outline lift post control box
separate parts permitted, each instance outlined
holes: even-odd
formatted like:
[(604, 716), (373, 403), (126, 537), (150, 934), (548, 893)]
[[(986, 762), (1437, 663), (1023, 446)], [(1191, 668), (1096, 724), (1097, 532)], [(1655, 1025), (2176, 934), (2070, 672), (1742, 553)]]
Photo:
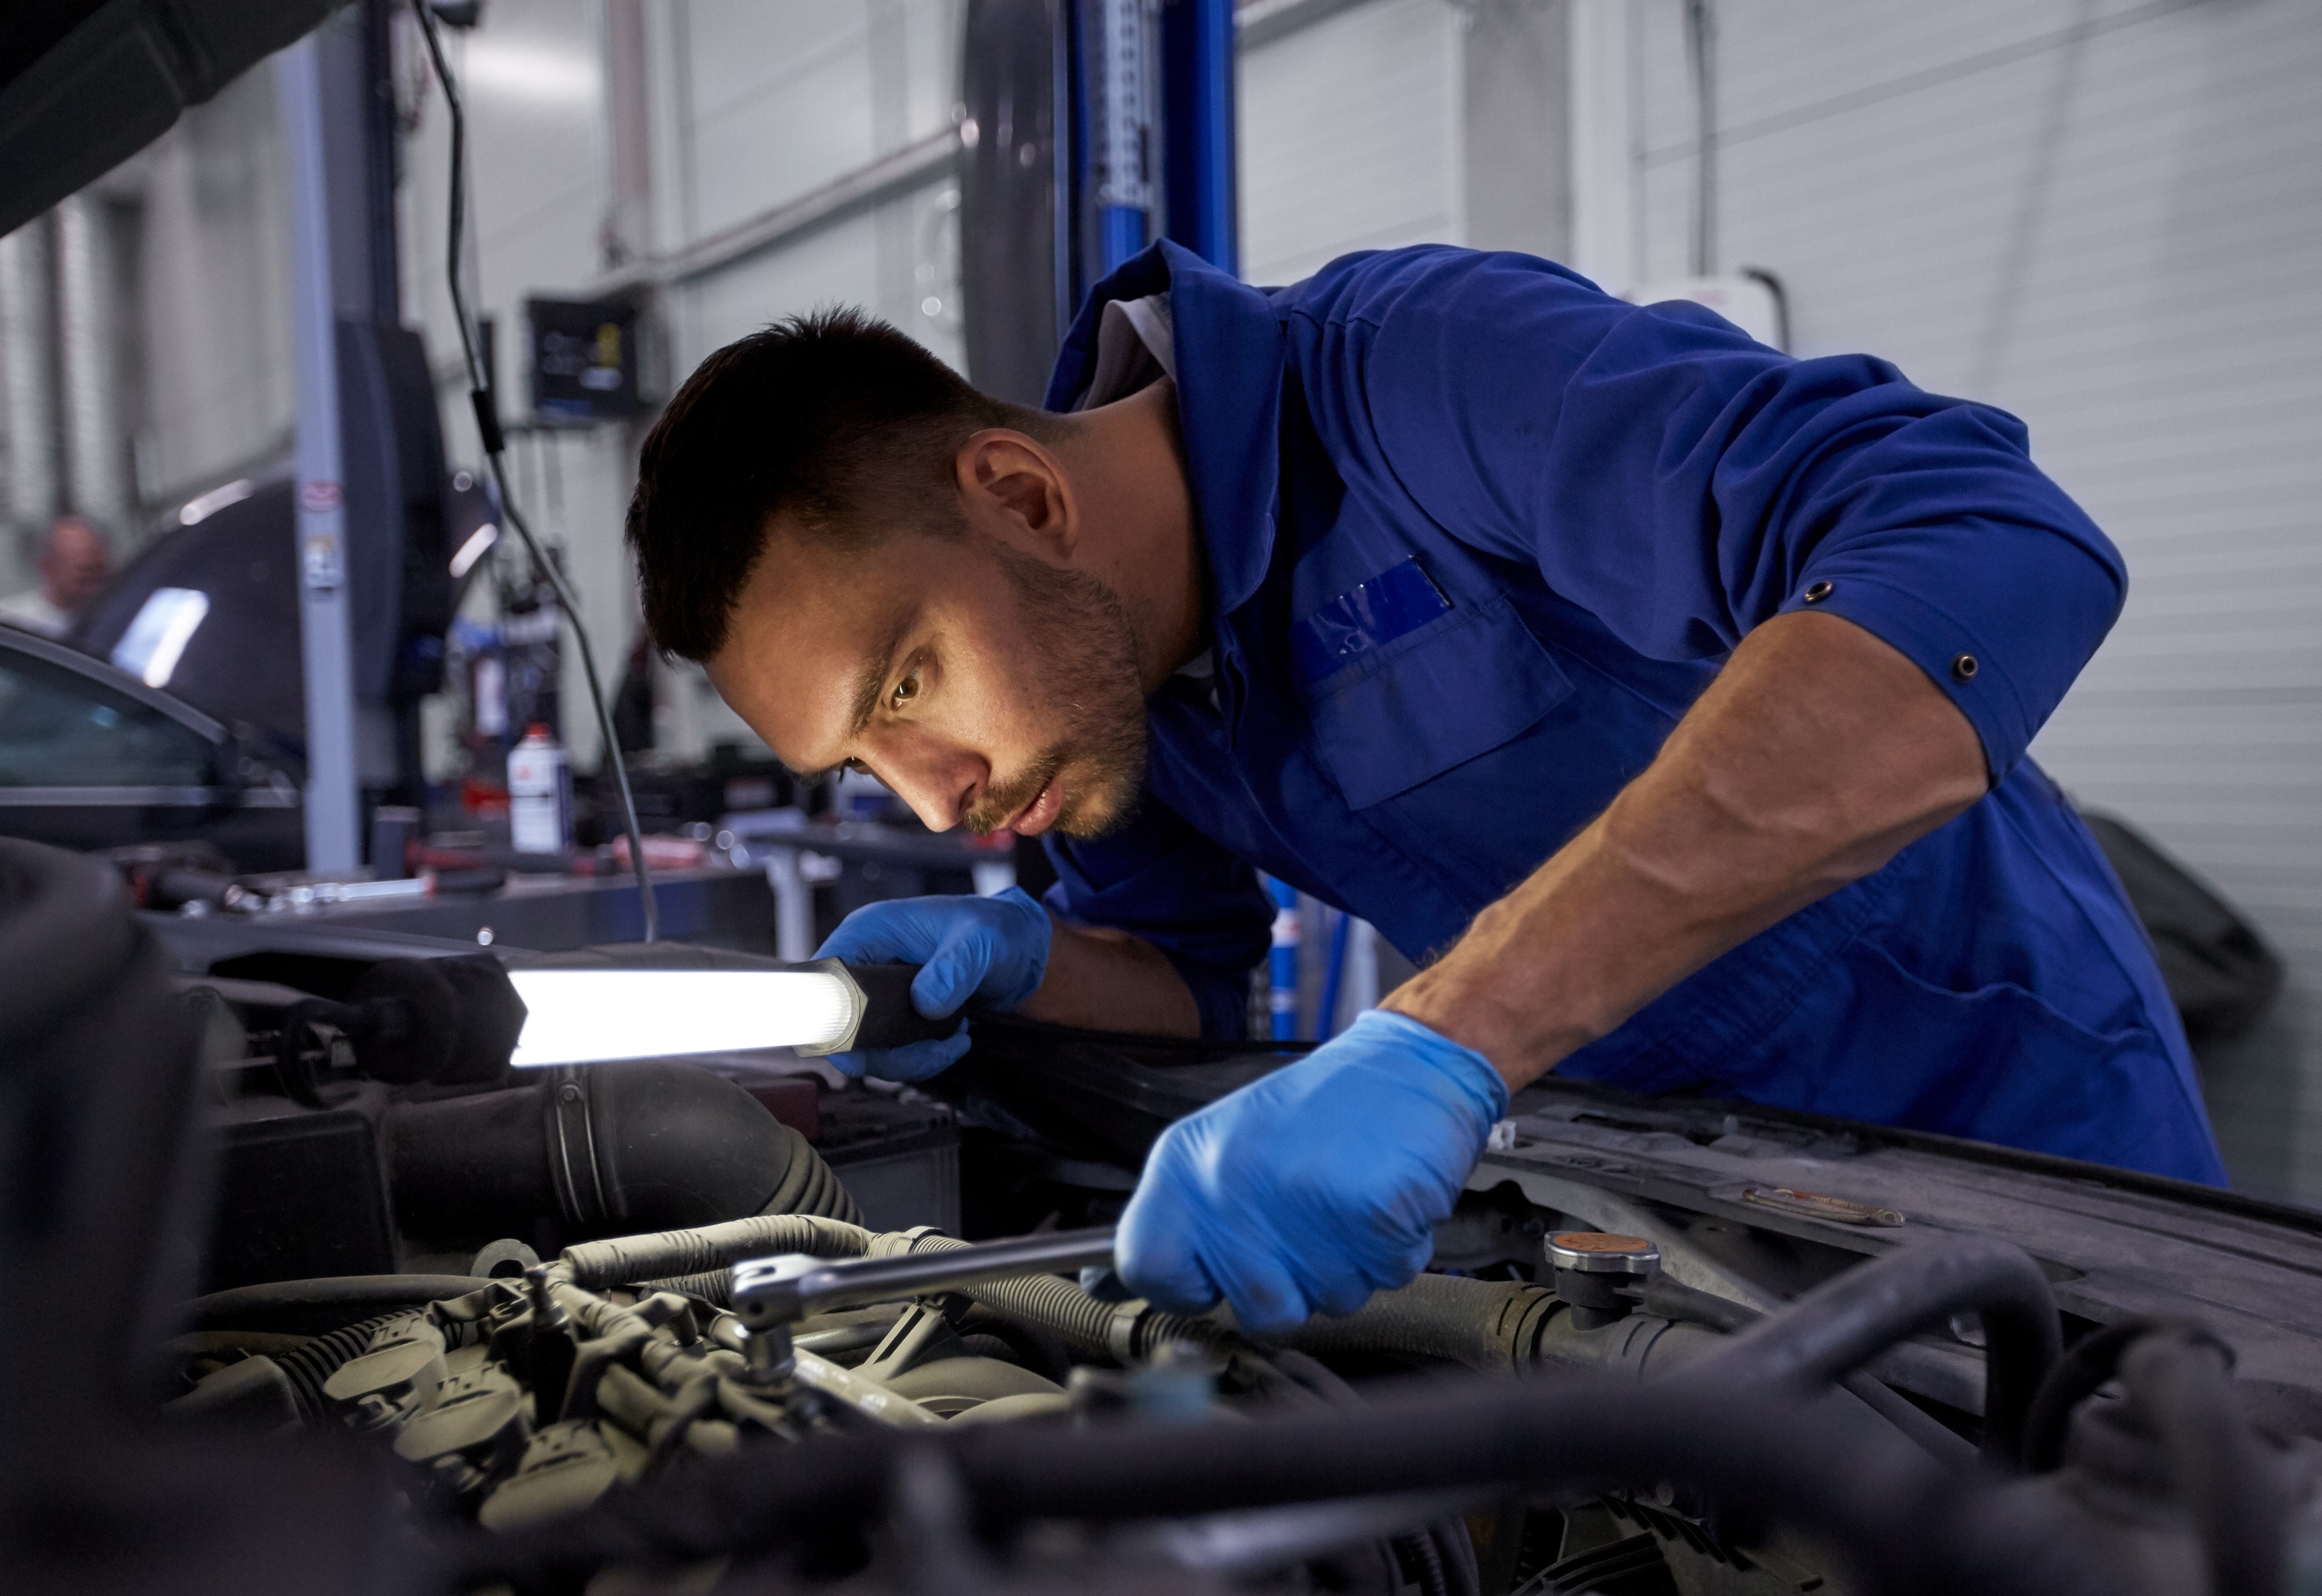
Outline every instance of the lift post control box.
[(530, 297), (525, 304), (530, 339), (532, 399), (535, 415), (543, 424), (580, 425), (632, 416), (640, 411), (637, 342), (637, 307), (625, 301), (576, 302)]

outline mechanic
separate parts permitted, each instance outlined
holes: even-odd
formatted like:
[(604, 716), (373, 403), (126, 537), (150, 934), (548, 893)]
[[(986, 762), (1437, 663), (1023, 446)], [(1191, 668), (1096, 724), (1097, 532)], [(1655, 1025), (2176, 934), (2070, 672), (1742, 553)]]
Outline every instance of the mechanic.
[[(1252, 288), (1164, 242), (1098, 284), (1065, 343), (1043, 412), (986, 398), (902, 335), (849, 311), (787, 321), (715, 353), (688, 379), (645, 443), (628, 526), (650, 624), (792, 768), (870, 771), (932, 827), (1043, 834), (1060, 878), (1042, 907), (1021, 892), (873, 904), (843, 924), (824, 953), (924, 963), (914, 1000), (931, 1016), (968, 1005), (1111, 1031), (1239, 1036), (1273, 910), (1252, 866), (1369, 921), (1422, 971), (1318, 1051), (1172, 1126), (1153, 1150), (1122, 1221), (1121, 1270), (1153, 1301), (1190, 1311), (1223, 1298), (1254, 1328), (1349, 1309), (1416, 1273), (1511, 1091), (1550, 1070), (1649, 1093), (1700, 1093), (1953, 1134), (2217, 1183), (2224, 1178), (2184, 1038), (2147, 943), (2093, 839), (2025, 748), (2117, 616), (2126, 575), (2109, 541), (2029, 460), (2022, 424), (1997, 410), (1924, 393), (1875, 358), (1787, 359), (1689, 303), (1633, 307), (1545, 260), (1431, 246), (1347, 256), (1287, 290)], [(846, 1063), (897, 1079), (924, 1079), (965, 1051), (964, 1035)]]

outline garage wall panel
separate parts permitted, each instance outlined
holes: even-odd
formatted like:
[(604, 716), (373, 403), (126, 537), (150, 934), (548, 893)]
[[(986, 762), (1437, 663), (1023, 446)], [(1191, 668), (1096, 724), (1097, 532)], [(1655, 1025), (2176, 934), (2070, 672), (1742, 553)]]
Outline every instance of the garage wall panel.
[(158, 502), (199, 489), (288, 448), (296, 412), (289, 324), (288, 187), (271, 69), (246, 72), (207, 104), (195, 106), (140, 159), (143, 178), (142, 303), (134, 313), (143, 328), (141, 351), (147, 488)]
[(686, 241), (712, 233), (823, 187), (885, 153), (948, 125), (955, 96), (958, 6), (951, 0), (675, 0), (674, 36), (688, 78), (680, 137), (685, 143), (681, 229)]
[(1299, 280), (1339, 253), (1423, 242), (1462, 242), (1461, 14), (1445, 0), (1369, 0), (1241, 53), (1239, 103), (1242, 276), (1251, 283), (1281, 284)]

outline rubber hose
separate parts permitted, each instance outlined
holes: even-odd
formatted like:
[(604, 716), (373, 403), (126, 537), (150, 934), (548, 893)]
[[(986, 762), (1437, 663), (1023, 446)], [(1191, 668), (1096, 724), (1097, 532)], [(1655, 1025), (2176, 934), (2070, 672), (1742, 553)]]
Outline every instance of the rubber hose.
[(339, 1368), (365, 1352), (373, 1333), (399, 1316), (383, 1315), (311, 1338), (295, 1350), (270, 1354), (288, 1379), (300, 1421), (310, 1426), (320, 1425), (329, 1414), (329, 1402), (322, 1389)]
[[(1437, 1585), (1449, 1596), (1480, 1596), (1480, 1573), (1471, 1537), (1463, 1520), (1451, 1519), (1391, 1538), (1390, 1545), (1410, 1546), (1413, 1560), (1432, 1572)], [(1367, 1400), (1333, 1370), (1312, 1355), (1297, 1349), (1269, 1349), (1275, 1366), (1289, 1381), (1330, 1408), (1359, 1409)]]
[(1540, 1327), (1558, 1302), (1553, 1291), (1527, 1283), (1486, 1281), (1460, 1276), (1422, 1274), (1403, 1288), (1376, 1293), (1352, 1314), (1340, 1317), (1318, 1316), (1271, 1341), (1308, 1353), (1388, 1353), (1455, 1362), (1482, 1373), (1511, 1375), (1530, 1371)]
[(2229, 1373), (2229, 1353), (2212, 1336), (2170, 1327), (2138, 1337), (2120, 1356), (2118, 1377), (2142, 1418), (2148, 1421), (2168, 1455), (2174, 1489), (2196, 1524), (2208, 1562), (2212, 1591), (2243, 1596), (2280, 1596), (2285, 1588), (2289, 1506), (2280, 1473), (2238, 1405)]
[[(1957, 1466), (1973, 1460), (1977, 1448), (1878, 1379), (1859, 1370), (1844, 1376), (1838, 1384), (1939, 1460)], [(1688, 1320), (1730, 1333), (1749, 1327), (1768, 1316), (1744, 1304), (1661, 1277), (1652, 1278), (1635, 1294), (1641, 1309), (1673, 1319)]]
[(2123, 1354), (2130, 1345), (2145, 1335), (2174, 1331), (2196, 1339), (2208, 1336), (2206, 1329), (2192, 1321), (2161, 1316), (2133, 1316), (2093, 1330), (2064, 1352), (2037, 1391), (2027, 1420), (2023, 1463), (2026, 1473), (2047, 1473), (2061, 1467), (2071, 1414), (2077, 1406), (2116, 1375)]
[(1988, 1596), (2091, 1596), (2113, 1591), (2111, 1573), (2078, 1520), (2008, 1492), (2004, 1481), (1941, 1469), (1889, 1431), (1826, 1430), (1780, 1393), (1559, 1381), (1550, 1385), (1452, 1389), (1441, 1383), (1353, 1412), (1314, 1412), (1235, 1426), (1065, 1430), (1005, 1427), (836, 1436), (806, 1448), (743, 1448), (718, 1458), (690, 1458), (654, 1479), (609, 1491), (583, 1515), (496, 1536), (476, 1532), (448, 1552), (462, 1589), (504, 1581), (521, 1589), (578, 1583), (601, 1565), (681, 1562), (749, 1552), (803, 1531), (864, 1522), (884, 1509), (900, 1446), (937, 1447), (949, 1459), (976, 1521), (996, 1527), (1028, 1518), (1142, 1519), (1423, 1491), (1510, 1486), (1698, 1484), (1742, 1519), (1790, 1524), (1845, 1552), (1851, 1588), (1898, 1596), (1966, 1590)]
[(1994, 1238), (1943, 1236), (1906, 1245), (1840, 1274), (1796, 1300), (1787, 1310), (1736, 1335), (1728, 1345), (1684, 1373), (1685, 1384), (1715, 1389), (1763, 1384), (1800, 1388), (1836, 1382), (1906, 1336), (1966, 1310), (1981, 1316), (1987, 1340), (1983, 1455), (2011, 1469), (2020, 1464), (2032, 1400), (2061, 1352), (2061, 1327), (2050, 1284), (2034, 1262), (2019, 1249)]
[(860, 1256), (872, 1243), (873, 1234), (860, 1226), (829, 1218), (801, 1215), (765, 1215), (705, 1227), (584, 1243), (565, 1248), (553, 1268), (575, 1284), (590, 1290), (724, 1270), (745, 1260), (781, 1254), (806, 1254), (824, 1257)]
[(180, 1309), (185, 1329), (251, 1327), (251, 1321), (292, 1312), (327, 1308), (412, 1306), (463, 1296), (490, 1284), (489, 1280), (462, 1276), (392, 1274), (334, 1277), (270, 1282), (231, 1289), (195, 1299)]

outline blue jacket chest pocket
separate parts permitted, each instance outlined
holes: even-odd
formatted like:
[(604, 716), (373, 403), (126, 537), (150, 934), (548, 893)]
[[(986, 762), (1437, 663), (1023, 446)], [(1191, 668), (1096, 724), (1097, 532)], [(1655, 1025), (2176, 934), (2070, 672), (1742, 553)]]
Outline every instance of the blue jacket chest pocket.
[(1450, 609), (1304, 688), (1318, 751), (1350, 807), (1359, 809), (1382, 802), (1492, 750), (1525, 731), (1573, 694), (1573, 684), (1545, 646), (1532, 634), (1504, 595)]

